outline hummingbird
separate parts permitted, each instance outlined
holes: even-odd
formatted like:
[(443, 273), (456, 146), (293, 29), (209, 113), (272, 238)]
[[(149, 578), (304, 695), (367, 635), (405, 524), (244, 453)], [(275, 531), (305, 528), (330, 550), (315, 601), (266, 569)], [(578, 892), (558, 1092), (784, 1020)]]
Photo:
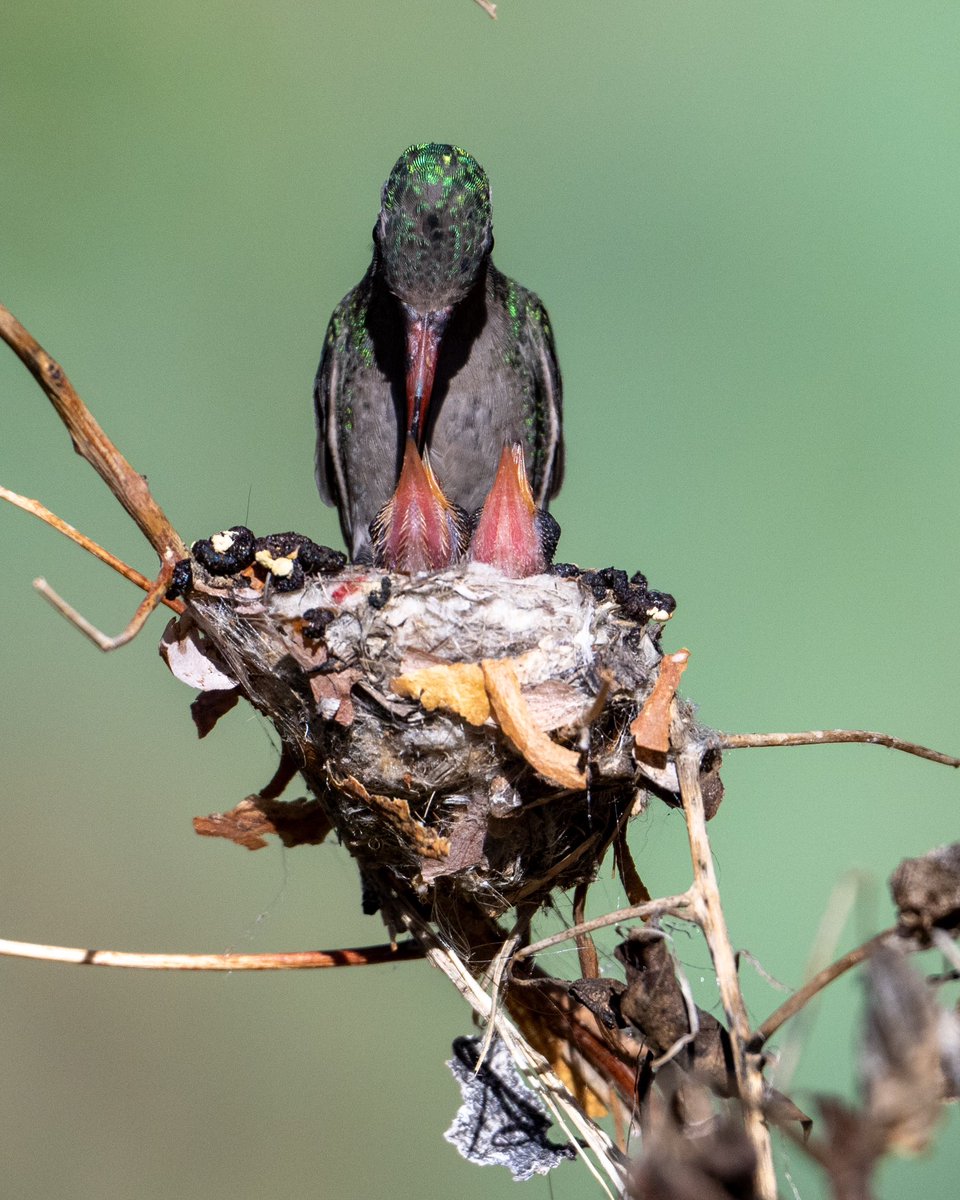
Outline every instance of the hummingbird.
[(493, 240), (489, 180), (476, 158), (455, 145), (430, 143), (411, 146), (399, 157), (382, 189), (380, 213), (373, 230), (373, 258), (365, 275), (334, 310), (328, 326), (314, 387), (317, 428), (316, 478), (322, 499), (338, 508), (342, 531), (353, 561), (370, 562), (374, 555), (369, 526), (396, 490), (409, 435), (418, 451), (426, 451), (449, 502), (471, 513), (481, 506), (489, 491), (502, 449), (518, 441), (525, 449), (535, 507), (545, 509), (563, 481), (561, 381), (549, 318), (538, 296), (497, 270), (491, 259)]

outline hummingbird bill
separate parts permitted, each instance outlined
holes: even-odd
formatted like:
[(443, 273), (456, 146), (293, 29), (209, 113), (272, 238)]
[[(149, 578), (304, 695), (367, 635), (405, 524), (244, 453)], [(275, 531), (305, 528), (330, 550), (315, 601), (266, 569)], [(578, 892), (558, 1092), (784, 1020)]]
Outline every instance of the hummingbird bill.
[[(373, 231), (373, 259), (363, 279), (344, 297), (330, 318), (314, 388), (317, 434), (316, 475), (321, 498), (338, 509), (343, 535), (353, 562), (368, 563), (375, 557), (370, 525), (395, 494), (411, 440), (419, 455), (427, 454), (427, 466), (438, 492), (457, 511), (475, 512), (485, 503), (504, 450), (517, 443), (523, 448), (535, 510), (546, 510), (563, 478), (562, 387), (549, 317), (538, 297), (494, 267), (490, 183), (482, 167), (465, 149), (431, 142), (410, 147), (398, 159), (382, 188), (380, 212)], [(404, 494), (406, 504), (431, 490), (418, 476)], [(425, 550), (428, 558), (440, 555), (439, 543)]]

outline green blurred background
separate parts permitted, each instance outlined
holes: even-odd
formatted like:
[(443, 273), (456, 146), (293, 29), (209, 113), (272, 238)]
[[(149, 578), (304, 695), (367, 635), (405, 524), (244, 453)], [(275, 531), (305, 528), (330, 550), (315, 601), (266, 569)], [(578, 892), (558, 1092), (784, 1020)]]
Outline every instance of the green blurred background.
[[(314, 493), (311, 383), (329, 310), (365, 269), (380, 186), (396, 155), (413, 140), (455, 140), (475, 153), (493, 178), (498, 265), (541, 293), (553, 318), (566, 385), (567, 481), (556, 507), (565, 559), (639, 569), (681, 601), (665, 643), (694, 651), (684, 684), (708, 723), (731, 730), (873, 727), (959, 751), (956, 519), (960, 302), (957, 197), (960, 186), (960, 9), (952, 3), (743, 4), (502, 0), (496, 24), (469, 0), (108, 3), (51, 1), (4, 12), (0, 58), (0, 297), (50, 350), (188, 540), (243, 520), (260, 533), (293, 527), (338, 544), (336, 519)], [(516, 1196), (506, 1171), (467, 1166), (441, 1138), (458, 1098), (443, 1061), (469, 1015), (445, 981), (420, 964), (319, 974), (198, 977), (91, 971), (6, 960), (0, 968), (0, 1160), (8, 1197), (149, 1198)], [(40, 573), (105, 630), (119, 630), (139, 600), (133, 589), (31, 517), (1, 510), (3, 837), (0, 847), (0, 934), (18, 939), (131, 949), (262, 951), (378, 942), (382, 927), (361, 915), (354, 869), (340, 847), (248, 852), (192, 835), (190, 817), (229, 806), (268, 780), (276, 760), (271, 737), (257, 717), (238, 709), (201, 745), (189, 719), (190, 694), (156, 658), (161, 617), (128, 649), (103, 657), (30, 591)], [(884, 879), (900, 859), (957, 836), (958, 777), (949, 770), (872, 747), (731, 753), (713, 840), (733, 938), (795, 987), (837, 883), (855, 869), (860, 888), (837, 951), (891, 919)], [(46, 504), (145, 572), (154, 564), (135, 528), (71, 447), (47, 403), (13, 355), (0, 347), (0, 481)], [(851, 1088), (857, 983), (841, 985), (803, 1036), (794, 1096)], [(644, 879), (656, 894), (687, 885), (683, 821), (659, 807), (633, 825), (632, 842)], [(932, 1156), (885, 1169), (880, 1193), (954, 1197), (960, 1161), (954, 1115)], [(558, 1200), (597, 1194), (583, 1168), (566, 1166), (522, 1194)], [(703, 1003), (716, 1007), (716, 990), (701, 943), (678, 935), (679, 953)], [(824, 1194), (795, 1151), (777, 1146), (784, 1196)], [(752, 1015), (759, 1021), (782, 997), (745, 967)], [(624, 901), (606, 871), (594, 905)]]

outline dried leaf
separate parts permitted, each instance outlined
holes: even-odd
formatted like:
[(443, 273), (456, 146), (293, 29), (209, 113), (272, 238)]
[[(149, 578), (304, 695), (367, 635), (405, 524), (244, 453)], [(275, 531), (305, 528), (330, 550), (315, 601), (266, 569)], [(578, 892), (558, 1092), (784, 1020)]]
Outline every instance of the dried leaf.
[(310, 675), (309, 682), (312, 694), (322, 717), (348, 727), (354, 720), (354, 707), (350, 695), (352, 688), (362, 677), (362, 672), (356, 668), (348, 668), (343, 670), (326, 674)]
[(867, 968), (867, 995), (864, 1033), (860, 1056), (860, 1074), (869, 1116), (886, 1134), (887, 1145), (902, 1153), (916, 1153), (928, 1147), (941, 1115), (945, 1083), (941, 1067), (940, 1034), (940, 1012), (929, 986), (907, 963), (903, 951), (891, 945), (879, 945), (871, 955)]
[(424, 863), (421, 874), (425, 881), (452, 874), (475, 867), (483, 860), (490, 804), (489, 798), (482, 795), (470, 797), (466, 810), (455, 822), (449, 832), (449, 851), (446, 858), (436, 859)]
[(202, 691), (232, 690), (238, 687), (237, 681), (231, 676), (221, 656), (190, 617), (186, 614), (169, 622), (164, 631), (159, 648), (161, 656), (174, 676), (189, 686)]
[(652, 897), (639, 875), (628, 844), (625, 825), (621, 825), (617, 833), (614, 843), (615, 862), (620, 880), (630, 904), (635, 906), (650, 901)]
[(574, 751), (561, 746), (548, 737), (536, 724), (522, 695), (516, 671), (511, 661), (486, 659), (481, 662), (486, 690), (494, 716), (504, 734), (520, 754), (543, 778), (564, 788), (583, 789), (586, 785), (586, 774), (579, 767), (579, 755)]
[(408, 802), (404, 799), (370, 792), (354, 777), (350, 776), (336, 782), (336, 787), (373, 808), (377, 809), (398, 834), (407, 840), (423, 859), (445, 859), (450, 851), (450, 841), (412, 816)]
[[(616, 948), (615, 955), (625, 966), (627, 985), (619, 1000), (620, 1012), (640, 1033), (657, 1056), (664, 1055), (691, 1032), (690, 1016), (665, 939), (657, 931), (643, 928), (632, 931), (629, 937)], [(676, 1063), (705, 1083), (718, 1095), (729, 1096), (735, 1092), (729, 1036), (726, 1029), (709, 1013), (697, 1008), (699, 1029), (692, 1041), (683, 1047), (675, 1058)]]
[(666, 754), (670, 747), (670, 732), (671, 708), (681, 676), (689, 661), (690, 653), (686, 648), (662, 658), (657, 679), (640, 712), (629, 727), (637, 749)]
[(268, 845), (266, 835), (277, 834), (287, 847), (321, 844), (332, 827), (319, 802), (310, 800), (279, 802), (253, 795), (242, 801), (229, 812), (193, 818), (194, 831), (202, 836), (223, 838), (251, 850), (261, 849)]
[(695, 1138), (685, 1137), (680, 1129), (667, 1127), (661, 1129), (631, 1170), (626, 1193), (629, 1200), (753, 1200), (756, 1195), (755, 1184), (756, 1154), (741, 1126), (731, 1121), (724, 1121), (711, 1130)]
[[(615, 951), (616, 957), (624, 964), (627, 982), (626, 989), (610, 998), (613, 1008), (635, 1027), (658, 1057), (666, 1054), (691, 1032), (690, 1016), (665, 939), (652, 929), (636, 929)], [(736, 1095), (737, 1087), (733, 1070), (732, 1050), (728, 1030), (709, 1013), (696, 1007), (698, 1030), (693, 1039), (681, 1048), (672, 1061), (674, 1065), (721, 1097)], [(806, 1137), (811, 1124), (810, 1118), (785, 1095), (768, 1086), (764, 1094), (764, 1112), (777, 1125), (800, 1124)]]
[(220, 718), (235, 707), (242, 694), (239, 688), (228, 690), (204, 691), (190, 706), (190, 711), (200, 739), (204, 738), (213, 730)]
[(624, 984), (618, 980), (605, 978), (586, 978), (572, 981), (569, 986), (570, 995), (587, 1009), (606, 1029), (614, 1029), (622, 1024), (618, 1000), (624, 989)]
[[(590, 934), (581, 932), (576, 937), (575, 941), (578, 953), (581, 976), (585, 979), (595, 979), (601, 977), (600, 964), (595, 942)], [(580, 881), (574, 891), (572, 918), (575, 925), (583, 924), (587, 918), (585, 910), (589, 884), (585, 881)]]
[(954, 930), (960, 922), (960, 842), (933, 850), (918, 858), (903, 860), (891, 877), (890, 886), (899, 914), (900, 929), (904, 934), (919, 935), (925, 941), (934, 925)]
[(456, 662), (440, 664), (407, 672), (391, 680), (390, 687), (395, 694), (417, 700), (427, 712), (440, 708), (454, 712), (473, 725), (480, 726), (491, 717), (482, 668), (476, 663)]
[(870, 1200), (873, 1194), (871, 1184), (876, 1164), (884, 1151), (884, 1133), (865, 1112), (848, 1107), (839, 1099), (824, 1097), (819, 1100), (820, 1126), (825, 1127), (827, 1136), (819, 1140), (812, 1148), (817, 1159), (828, 1173), (835, 1200)]

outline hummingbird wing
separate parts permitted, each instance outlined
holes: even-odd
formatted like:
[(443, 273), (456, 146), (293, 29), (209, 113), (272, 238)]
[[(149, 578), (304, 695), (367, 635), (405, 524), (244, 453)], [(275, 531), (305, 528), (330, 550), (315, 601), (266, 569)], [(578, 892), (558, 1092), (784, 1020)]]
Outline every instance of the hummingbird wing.
[(342, 375), (340, 365), (344, 350), (342, 334), (348, 310), (348, 298), (344, 298), (334, 311), (326, 331), (322, 353), (315, 379), (313, 392), (317, 437), (315, 460), (315, 473), (318, 490), (324, 503), (341, 509), (346, 496), (346, 487), (338, 452), (338, 401), (340, 397)]
[(402, 447), (399, 410), (403, 389), (403, 340), (392, 325), (397, 319), (397, 303), (377, 284), (373, 265), (360, 283), (347, 294), (334, 311), (329, 322), (314, 387), (314, 401), (317, 427), (316, 480), (322, 500), (338, 508), (341, 528), (353, 561), (368, 561), (371, 554), (369, 524), (394, 491), (399, 473), (398, 456)]
[(526, 292), (526, 319), (520, 328), (521, 353), (532, 371), (535, 396), (533, 415), (535, 428), (529, 469), (536, 507), (544, 509), (561, 488), (564, 472), (564, 448), (562, 426), (562, 383), (550, 320), (545, 307), (534, 293)]

